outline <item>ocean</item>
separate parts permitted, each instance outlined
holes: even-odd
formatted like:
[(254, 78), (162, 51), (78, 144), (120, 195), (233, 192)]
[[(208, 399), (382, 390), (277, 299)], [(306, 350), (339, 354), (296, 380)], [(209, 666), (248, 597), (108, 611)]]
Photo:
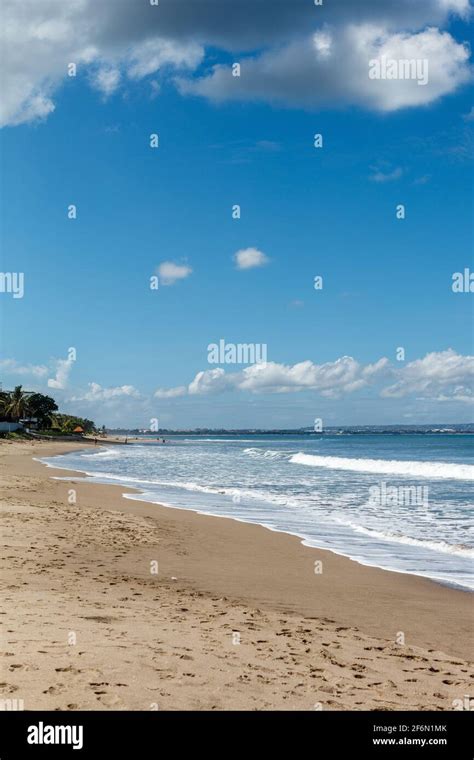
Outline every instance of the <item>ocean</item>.
[(306, 545), (330, 550), (366, 565), (427, 577), (463, 589), (474, 589), (473, 564), (472, 482), (474, 478), (472, 459), (473, 435), (414, 434), (388, 435), (279, 435), (263, 434), (256, 436), (172, 436), (163, 446), (144, 436), (132, 445), (83, 450), (40, 460), (51, 466), (82, 471), (91, 481), (135, 487), (141, 492), (127, 497), (257, 524), (299, 536)]

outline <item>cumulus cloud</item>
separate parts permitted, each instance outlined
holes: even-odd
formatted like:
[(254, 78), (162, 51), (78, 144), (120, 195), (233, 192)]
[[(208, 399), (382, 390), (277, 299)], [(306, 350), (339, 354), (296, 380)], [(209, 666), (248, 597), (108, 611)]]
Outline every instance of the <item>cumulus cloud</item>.
[(263, 252), (256, 248), (250, 247), (251, 248), (242, 249), (236, 252), (233, 257), (237, 269), (242, 270), (261, 267), (269, 263), (269, 259)]
[[(182, 0), (151, 6), (149, 2), (86, 0), (2, 0), (2, 46), (3, 52), (1, 124), (14, 125), (48, 117), (55, 110), (55, 93), (63, 83), (74, 84), (67, 74), (68, 63), (76, 63), (79, 75), (85, 71), (91, 84), (107, 96), (148, 76), (179, 77), (180, 91), (217, 100), (240, 99), (270, 100), (289, 105), (316, 107), (326, 104), (352, 103), (385, 111), (428, 103), (455, 89), (469, 78), (468, 49), (442, 28), (452, 16), (468, 18), (469, 0), (401, 0), (383, 3), (378, 0), (360, 0), (355, 8), (353, 0), (340, 0), (317, 7), (307, 0), (274, 3), (243, 0), (233, 4), (231, 17), (228, 3), (221, 0)], [(371, 81), (367, 77), (368, 59), (381, 55), (429, 58), (430, 70), (429, 83), (422, 88), (415, 82)], [(216, 50), (233, 55), (243, 65), (241, 77), (231, 77), (228, 66), (216, 65), (202, 75), (199, 67), (212, 61)]]
[(211, 370), (199, 371), (188, 387), (188, 393), (191, 395), (204, 395), (218, 393), (236, 387), (237, 374), (233, 376), (228, 374), (221, 368), (216, 368)]
[(444, 351), (428, 353), (424, 358), (415, 360), (409, 363), (404, 367), (397, 371), (397, 381), (393, 384), (382, 390), (381, 396), (400, 398), (415, 393), (422, 393), (424, 398), (429, 397), (435, 400), (439, 398), (463, 401), (471, 399), (471, 392), (467, 389), (472, 388), (474, 381), (474, 356), (464, 356), (457, 353), (451, 348)]
[(47, 384), (49, 388), (60, 389), (64, 389), (68, 383), (69, 377), (73, 364), (74, 363), (72, 359), (58, 359), (56, 365), (56, 374), (54, 378), (49, 378)]
[[(316, 391), (327, 397), (336, 398), (346, 393), (350, 393), (369, 385), (378, 377), (388, 371), (389, 363), (385, 357), (373, 364), (361, 365), (353, 358), (345, 356), (334, 361), (318, 365), (308, 360), (292, 365), (286, 365), (273, 362), (258, 363), (245, 367), (242, 371), (228, 373), (220, 367), (198, 372), (186, 389), (182, 386), (168, 391), (169, 395), (178, 390), (177, 395), (205, 395), (221, 393), (230, 390), (245, 391), (255, 393), (284, 393), (308, 390)], [(159, 393), (163, 398), (163, 389)]]
[(189, 385), (167, 390), (159, 389), (159, 397), (207, 395), (219, 394), (228, 391), (239, 391), (255, 393), (283, 393), (313, 391), (326, 398), (337, 399), (374, 385), (381, 397), (401, 398), (409, 395), (433, 401), (455, 401), (465, 403), (473, 403), (474, 357), (457, 354), (453, 349), (431, 353), (406, 365), (400, 369), (384, 357), (375, 362), (364, 365), (349, 356), (344, 356), (333, 361), (318, 365), (309, 360), (290, 365), (272, 362), (257, 363), (235, 372), (228, 372), (222, 367), (199, 371)]
[(44, 365), (23, 364), (12, 358), (8, 359), (0, 360), (0, 371), (6, 374), (20, 377), (25, 376), (29, 376), (33, 378), (43, 378), (49, 373), (53, 371), (55, 374), (47, 380), (47, 387), (60, 390), (65, 388), (68, 383), (70, 373), (74, 362), (73, 359), (52, 359), (49, 368)]
[(165, 261), (160, 264), (157, 270), (159, 277), (159, 283), (165, 286), (169, 286), (180, 280), (188, 277), (192, 272), (192, 268), (186, 265), (179, 265), (170, 261)]
[(1, 42), (3, 50), (3, 62), (1, 74), (2, 98), (0, 110), (0, 125), (12, 126), (45, 118), (56, 108), (52, 96), (64, 81), (72, 83), (74, 78), (68, 76), (68, 64), (75, 63), (78, 76), (86, 71), (91, 85), (108, 97), (119, 88), (120, 82), (135, 81), (169, 66), (179, 70), (197, 66), (203, 55), (202, 47), (190, 39), (176, 40), (172, 34), (172, 23), (168, 23), (169, 37), (160, 35), (160, 20), (151, 5), (144, 3), (138, 9), (135, 0), (123, 0), (116, 4), (94, 0), (41, 0), (21, 0), (2, 0)]
[(44, 377), (48, 371), (47, 367), (43, 365), (37, 365), (27, 364), (23, 365), (14, 359), (6, 359), (0, 360), (0, 373), (22, 376), (31, 376), (37, 378)]
[(242, 390), (248, 390), (254, 392), (268, 391), (278, 393), (306, 390), (314, 390), (327, 397), (336, 397), (345, 393), (350, 393), (367, 385), (373, 377), (385, 370), (388, 363), (387, 359), (382, 359), (375, 365), (368, 365), (364, 367), (351, 357), (345, 356), (335, 361), (317, 365), (308, 360), (289, 366), (275, 363), (259, 364), (252, 365), (244, 369), (238, 387)]
[(88, 384), (89, 390), (79, 395), (70, 397), (69, 401), (108, 401), (116, 399), (123, 399), (124, 397), (135, 398), (140, 398), (140, 393), (133, 385), (126, 385), (111, 387), (102, 387), (99, 383), (92, 382)]
[[(304, 37), (245, 59), (240, 77), (233, 77), (231, 67), (221, 64), (214, 65), (210, 74), (194, 79), (178, 78), (177, 83), (182, 94), (202, 96), (218, 102), (233, 100), (269, 101), (279, 104), (310, 108), (351, 103), (382, 111), (394, 111), (405, 107), (425, 105), (454, 90), (471, 79), (468, 45), (456, 42), (450, 34), (433, 27), (418, 33), (390, 33), (380, 26), (349, 24), (333, 30), (332, 35), (326, 34), (323, 41), (320, 34)], [(422, 86), (416, 78), (369, 78), (370, 62), (375, 59), (402, 61), (427, 61), (427, 82)]]

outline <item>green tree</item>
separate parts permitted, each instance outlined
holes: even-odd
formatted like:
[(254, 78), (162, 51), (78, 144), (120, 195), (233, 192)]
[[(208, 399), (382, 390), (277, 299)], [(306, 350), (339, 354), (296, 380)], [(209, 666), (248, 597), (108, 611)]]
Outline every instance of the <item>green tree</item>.
[(52, 413), (57, 411), (58, 407), (53, 398), (39, 393), (35, 393), (30, 396), (28, 400), (29, 412), (30, 416), (38, 419), (38, 427), (41, 429), (50, 428), (52, 423)]
[(2, 419), (6, 419), (8, 415), (7, 410), (7, 408), (9, 400), (9, 396), (8, 392), (0, 391), (0, 418)]
[(5, 404), (5, 413), (8, 419), (12, 421), (17, 421), (29, 415), (29, 400), (27, 395), (23, 391), (21, 385), (15, 387), (13, 391), (7, 394), (7, 398)]
[(71, 434), (77, 426), (82, 427), (85, 433), (91, 433), (95, 431), (95, 423), (87, 418), (81, 418), (76, 416), (57, 413), (59, 414), (52, 414), (51, 427), (58, 430), (63, 433)]

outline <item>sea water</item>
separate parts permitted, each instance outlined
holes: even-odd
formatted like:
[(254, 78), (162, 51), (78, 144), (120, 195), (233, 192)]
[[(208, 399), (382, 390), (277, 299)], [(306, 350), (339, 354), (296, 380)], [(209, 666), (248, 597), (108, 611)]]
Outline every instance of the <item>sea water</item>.
[(474, 589), (473, 556), (472, 490), (474, 475), (472, 460), (473, 435), (403, 434), (270, 435), (172, 436), (163, 445), (145, 436), (133, 444), (83, 450), (41, 460), (51, 466), (82, 471), (91, 480), (137, 488), (140, 492), (126, 497), (254, 523), (299, 536), (306, 545), (326, 549), (351, 558), (363, 564), (423, 576), (466, 589)]

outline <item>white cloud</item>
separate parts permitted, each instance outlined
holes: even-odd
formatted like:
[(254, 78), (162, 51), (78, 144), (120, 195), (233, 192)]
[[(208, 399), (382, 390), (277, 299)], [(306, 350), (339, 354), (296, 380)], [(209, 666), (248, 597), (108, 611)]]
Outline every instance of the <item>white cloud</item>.
[(435, 397), (419, 397), (417, 401), (446, 402), (459, 402), (470, 405), (474, 405), (474, 397), (472, 389), (460, 386), (455, 389), (451, 395), (441, 394)]
[(349, 393), (368, 385), (372, 377), (385, 370), (388, 364), (388, 359), (382, 359), (375, 365), (368, 365), (364, 367), (351, 357), (345, 356), (333, 362), (317, 365), (308, 360), (290, 366), (274, 363), (258, 364), (252, 365), (244, 369), (238, 384), (239, 390), (248, 390), (254, 392), (268, 391), (278, 393), (306, 390), (315, 390), (328, 397), (336, 397), (344, 393)]
[(115, 92), (119, 86), (121, 75), (119, 69), (109, 66), (105, 66), (100, 68), (91, 75), (91, 82), (94, 88), (100, 91), (106, 98)]
[(327, 30), (316, 32), (313, 36), (313, 43), (316, 53), (319, 58), (325, 58), (330, 56), (333, 42), (332, 36)]
[[(468, 46), (458, 42), (448, 33), (433, 27), (420, 32), (406, 32), (394, 33), (381, 26), (369, 24), (349, 24), (333, 29), (331, 41), (327, 35), (316, 43), (314, 35), (292, 40), (285, 45), (265, 50), (257, 56), (245, 59), (241, 77), (233, 77), (230, 66), (219, 64), (214, 66), (209, 74), (197, 79), (177, 78), (177, 84), (183, 94), (199, 95), (218, 102), (230, 100), (254, 100), (310, 108), (350, 103), (381, 111), (393, 111), (403, 108), (431, 103), (469, 81), (471, 77)], [(394, 60), (419, 60), (428, 62), (428, 81), (422, 86), (414, 79), (369, 79), (369, 61), (384, 58)]]
[(180, 386), (175, 388), (167, 389), (157, 389), (154, 394), (154, 397), (159, 398), (173, 398), (180, 397), (186, 395), (187, 391), (187, 386)]
[(23, 365), (19, 363), (14, 359), (5, 359), (0, 361), (0, 372), (7, 374), (22, 376), (43, 377), (47, 374), (48, 370), (46, 366), (42, 365), (35, 365), (29, 364)]
[(178, 70), (197, 66), (202, 56), (202, 49), (195, 41), (175, 39), (173, 35), (162, 39), (159, 33), (159, 20), (153, 9), (145, 4), (138, 10), (134, 0), (122, 0), (117, 4), (92, 0), (21, 0), (2, 0), (1, 42), (3, 63), (1, 76), (2, 96), (0, 111), (0, 125), (15, 125), (45, 118), (56, 108), (52, 97), (63, 81), (72, 86), (76, 79), (68, 76), (68, 63), (76, 63), (78, 76), (85, 70), (92, 86), (106, 96), (112, 94), (126, 77), (130, 80), (136, 80), (155, 72), (164, 66), (171, 66)]
[(139, 391), (131, 385), (126, 385), (104, 388), (100, 384), (93, 382), (88, 384), (89, 390), (81, 395), (71, 397), (68, 401), (109, 401), (115, 399), (120, 399), (125, 397), (136, 398), (140, 397)]
[[(186, 389), (184, 385), (168, 391), (168, 397), (191, 395), (213, 395), (228, 391), (239, 391), (255, 393), (283, 393), (307, 391), (314, 391), (327, 398), (339, 398), (374, 385), (381, 397), (401, 398), (407, 396), (418, 398), (421, 392), (423, 400), (473, 403), (474, 357), (461, 355), (450, 349), (445, 351), (427, 354), (424, 358), (416, 360), (399, 369), (385, 357), (373, 363), (362, 365), (352, 357), (344, 356), (333, 361), (318, 365), (308, 360), (291, 365), (269, 362), (251, 365), (240, 371), (227, 372), (221, 367), (198, 372)], [(389, 386), (383, 385), (390, 379), (397, 381)], [(159, 390), (160, 398), (167, 391)]]
[(425, 105), (434, 102), (440, 97), (456, 90), (459, 86), (468, 82), (472, 77), (469, 61), (470, 51), (467, 45), (456, 42), (450, 34), (433, 27), (414, 34), (402, 32), (397, 34), (381, 34), (380, 30), (362, 29), (354, 29), (354, 35), (359, 54), (366, 54), (366, 46), (368, 46), (369, 59), (386, 57), (387, 60), (426, 62), (426, 84), (420, 84), (418, 79), (374, 80), (360, 81), (360, 95), (370, 105), (382, 111), (392, 111), (405, 107)]
[(165, 261), (160, 264), (157, 270), (159, 277), (159, 285), (169, 286), (180, 280), (188, 277), (192, 272), (192, 268), (186, 265), (179, 265), (169, 261)]
[(194, 70), (201, 62), (204, 54), (203, 48), (199, 45), (194, 43), (188, 44), (182, 44), (169, 40), (157, 38), (148, 40), (132, 49), (127, 66), (127, 73), (130, 79), (140, 79), (156, 72), (164, 66), (171, 66), (175, 68), (181, 68)]
[(234, 378), (226, 374), (222, 368), (214, 368), (216, 369), (202, 371), (198, 373), (188, 387), (188, 393), (191, 395), (204, 395), (218, 393), (234, 387)]
[(66, 387), (73, 364), (73, 360), (69, 359), (64, 360), (59, 358), (56, 363), (56, 373), (55, 378), (49, 378), (47, 384), (49, 388), (59, 389), (63, 389)]
[[(379, 376), (383, 376), (388, 371), (389, 359), (383, 358), (374, 364), (363, 366), (351, 357), (343, 357), (333, 362), (317, 365), (308, 360), (292, 365), (285, 365), (273, 362), (260, 363), (249, 366), (238, 372), (228, 373), (221, 367), (198, 372), (187, 388), (188, 395), (204, 395), (215, 394), (230, 390), (248, 391), (254, 393), (283, 393), (307, 390), (316, 391), (327, 397), (338, 397), (345, 393), (349, 393), (369, 385)], [(183, 385), (178, 388), (169, 390), (168, 394), (184, 395)]]
[[(5, 100), (3, 106), (0, 103), (0, 126), (7, 124), (14, 126), (27, 122), (44, 120), (47, 116), (55, 110), (55, 105), (46, 92), (37, 93), (25, 82), (26, 90), (29, 90), (29, 96), (19, 103), (15, 103), (10, 114), (8, 110), (9, 103)], [(18, 79), (17, 84), (18, 90), (22, 90), (22, 83)]]
[(439, 400), (451, 400), (458, 401), (469, 404), (474, 404), (474, 395), (472, 387), (457, 386), (450, 397), (444, 397)]
[(451, 348), (445, 351), (428, 353), (424, 358), (412, 361), (396, 372), (397, 376), (397, 381), (382, 391), (381, 396), (400, 398), (415, 393), (422, 393), (424, 398), (430, 397), (435, 400), (439, 398), (461, 401), (471, 400), (471, 393), (465, 388), (472, 388), (474, 380), (474, 356), (465, 356), (458, 354)]
[[(468, 78), (467, 49), (441, 28), (452, 14), (466, 18), (469, 11), (469, 0), (400, 0), (382, 3), (378, 0), (360, 0), (355, 9), (354, 0), (341, 0), (318, 7), (308, 0), (275, 3), (241, 0), (233, 5), (231, 18), (227, 2), (211, 0), (168, 2), (153, 7), (147, 2), (121, 0), (117, 3), (93, 0), (2, 0), (2, 50), (3, 54), (1, 124), (14, 125), (45, 118), (55, 109), (54, 96), (62, 83), (74, 87), (74, 79), (67, 76), (67, 63), (74, 62), (105, 95), (150, 75), (169, 76), (169, 70), (195, 72), (204, 60), (204, 50), (238, 53), (242, 66), (242, 77), (230, 77), (228, 67), (216, 67), (199, 80), (181, 79), (180, 90), (218, 100), (237, 99), (267, 100), (318, 108), (324, 104), (352, 103), (385, 111), (429, 102), (455, 89)], [(367, 60), (375, 55), (428, 56), (430, 63), (430, 82), (423, 88), (412, 82), (371, 82), (367, 76)]]
[(236, 264), (236, 269), (243, 270), (254, 268), (261, 267), (269, 263), (269, 259), (263, 252), (256, 248), (250, 247), (251, 248), (242, 249), (236, 252), (233, 257)]

